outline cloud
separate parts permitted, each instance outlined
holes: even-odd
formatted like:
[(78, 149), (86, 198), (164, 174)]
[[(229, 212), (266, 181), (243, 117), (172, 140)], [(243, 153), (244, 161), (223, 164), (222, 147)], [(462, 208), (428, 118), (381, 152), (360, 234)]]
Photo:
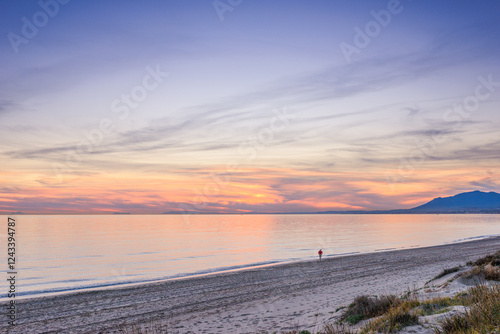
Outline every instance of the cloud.
[(411, 107), (406, 107), (408, 108), (404, 108), (409, 111), (409, 112), (408, 116), (410, 117), (414, 116), (420, 112), (420, 108), (416, 107), (415, 108)]
[[(363, 93), (376, 91), (424, 76), (437, 68), (421, 58), (427, 58), (422, 53), (412, 55), (401, 55), (383, 59), (372, 59), (348, 65), (338, 66), (313, 73), (284, 79), (252, 93), (235, 96), (218, 104), (200, 105), (186, 109), (187, 116), (176, 123), (166, 124), (155, 125), (158, 120), (154, 120), (152, 124), (141, 129), (120, 134), (112, 143), (105, 144), (94, 150), (91, 154), (107, 154), (113, 152), (138, 151), (152, 151), (166, 148), (197, 151), (227, 148), (239, 143), (218, 144), (216, 137), (212, 143), (197, 143), (195, 134), (203, 130), (227, 128), (231, 125), (235, 130), (246, 125), (269, 119), (271, 114), (270, 110), (262, 110), (262, 105), (291, 104), (297, 109), (304, 108), (308, 104), (320, 101), (339, 99)], [(62, 153), (73, 148), (76, 143), (59, 145), (55, 147), (7, 152), (9, 156), (18, 158), (41, 159), (54, 153)], [(332, 115), (305, 117), (301, 119), (302, 124), (313, 123), (375, 112), (372, 110), (352, 112), (344, 112), (336, 113)]]
[(495, 140), (479, 145), (474, 145), (464, 148), (457, 149), (442, 153), (438, 156), (431, 157), (435, 160), (444, 161), (442, 160), (453, 161), (473, 161), (477, 163), (480, 162), (484, 163), (487, 162), (496, 162), (500, 160), (500, 140)]
[(13, 101), (5, 100), (0, 100), (0, 115), (4, 113), (6, 113), (12, 111), (17, 105), (18, 104)]

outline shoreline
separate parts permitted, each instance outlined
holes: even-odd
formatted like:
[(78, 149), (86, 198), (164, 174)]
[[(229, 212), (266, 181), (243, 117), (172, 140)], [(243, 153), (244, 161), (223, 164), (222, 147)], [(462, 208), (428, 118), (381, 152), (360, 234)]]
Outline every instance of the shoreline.
[[(139, 286), (141, 285), (158, 283), (204, 277), (230, 273), (235, 273), (248, 270), (292, 264), (317, 261), (317, 257), (310, 256), (310, 258), (294, 259), (272, 260), (238, 266), (221, 267), (199, 271), (191, 273), (182, 273), (169, 277), (141, 281), (105, 284), (87, 287), (68, 288), (63, 290), (53, 291), (47, 291), (33, 292), (16, 296), (18, 301), (36, 298), (54, 297), (57, 296), (87, 292), (100, 291), (114, 289), (121, 289)], [(474, 241), (500, 237), (500, 235), (486, 235), (455, 240), (441, 244), (428, 246), (415, 245), (405, 247), (385, 248), (362, 252), (354, 252), (335, 254), (323, 256), (323, 261), (334, 258), (366, 254), (385, 252), (432, 247), (436, 247)], [(0, 304), (9, 300), (6, 295), (0, 298)]]
[[(349, 304), (356, 295), (402, 292), (425, 283), (443, 269), (461, 264), (500, 249), (500, 236), (483, 239), (433, 246), (366, 253), (326, 258), (322, 261), (300, 261), (257, 268), (156, 282), (139, 284), (131, 287), (117, 287), (95, 291), (80, 291), (52, 296), (40, 296), (16, 300), (19, 319), (15, 328), (10, 329), (10, 333), (65, 331), (71, 329), (71, 333), (90, 333), (94, 332), (111, 333), (122, 323), (146, 323), (153, 319), (164, 319), (168, 325), (169, 333), (252, 333), (264, 330), (285, 330), (297, 325), (307, 328), (329, 320), (335, 308)], [(0, 329), (5, 328), (6, 323), (0, 323)]]
[(79, 212), (71, 213), (24, 213), (20, 212), (16, 213), (0, 213), (0, 216), (38, 216), (42, 215), (45, 216), (49, 215), (58, 216), (73, 216), (75, 215), (90, 216), (102, 215), (107, 216), (120, 215), (141, 216), (154, 215), (152, 216), (163, 215), (179, 215), (183, 216), (211, 215), (284, 215), (356, 215), (360, 214), (369, 215), (389, 214), (400, 215), (406, 214), (407, 215), (499, 215), (500, 212), (496, 211), (488, 212), (467, 212), (463, 211), (451, 212), (393, 212), (391, 211), (410, 210), (412, 209), (395, 209), (393, 210), (376, 212), (372, 211), (355, 211), (345, 212), (341, 211), (329, 212), (293, 212), (289, 213), (285, 212), (265, 213), (260, 212), (238, 213), (198, 213), (194, 212), (184, 213), (182, 212), (174, 213), (77, 213)]

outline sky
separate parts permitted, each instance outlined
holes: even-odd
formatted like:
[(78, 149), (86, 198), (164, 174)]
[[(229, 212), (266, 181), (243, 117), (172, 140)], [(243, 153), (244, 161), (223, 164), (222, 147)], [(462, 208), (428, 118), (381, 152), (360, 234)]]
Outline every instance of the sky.
[(363, 210), (412, 208), (439, 196), (448, 196), (471, 190), (500, 191), (500, 112), (500, 1), (431, 1), (224, 0), (116, 1), (47, 0), (35, 1), (4, 0), (0, 6), (0, 213), (105, 213), (124, 212), (140, 214), (181, 213), (317, 212), (331, 210)]

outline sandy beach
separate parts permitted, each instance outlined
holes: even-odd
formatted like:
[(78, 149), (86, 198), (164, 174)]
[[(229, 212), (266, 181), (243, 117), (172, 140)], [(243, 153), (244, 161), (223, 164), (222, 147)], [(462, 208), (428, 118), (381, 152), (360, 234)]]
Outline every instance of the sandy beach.
[(0, 331), (10, 333), (118, 333), (119, 324), (147, 323), (155, 319), (168, 326), (169, 333), (263, 333), (291, 329), (320, 329), (323, 324), (332, 320), (338, 307), (347, 305), (358, 295), (396, 294), (422, 286), (445, 268), (461, 265), (468, 261), (500, 250), (500, 236), (481, 240), (431, 247), (363, 254), (281, 265), (242, 271), (147, 284), (131, 287), (82, 292), (55, 296), (17, 300), (17, 327), (8, 326), (5, 317), (0, 326)]

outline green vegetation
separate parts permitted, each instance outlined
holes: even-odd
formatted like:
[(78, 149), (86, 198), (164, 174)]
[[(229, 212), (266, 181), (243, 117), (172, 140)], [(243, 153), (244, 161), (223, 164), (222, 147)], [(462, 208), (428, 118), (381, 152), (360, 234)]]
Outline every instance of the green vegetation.
[[(329, 324), (324, 327), (322, 331), (321, 331), (316, 334), (355, 334), (356, 332), (350, 329), (343, 325), (335, 324)], [(300, 331), (302, 332), (296, 331), (291, 331), (287, 332), (283, 332), (280, 334), (298, 334), (307, 333), (312, 334), (308, 331)]]
[(449, 309), (450, 303), (446, 302), (447, 300), (441, 300), (435, 303), (428, 303), (422, 304), (418, 313), (423, 316), (431, 315), (436, 314), (447, 312)]
[(500, 281), (500, 250), (494, 254), (486, 256), (477, 260), (474, 262), (468, 262), (475, 266), (470, 270), (464, 273), (463, 276), (465, 278), (473, 278), (477, 277), (482, 278), (486, 280)]
[(152, 320), (148, 324), (140, 325), (131, 324), (129, 325), (124, 324), (119, 326), (118, 333), (123, 334), (167, 334), (169, 333), (166, 325), (161, 322), (157, 320)]
[(345, 321), (350, 324), (355, 324), (363, 320), (382, 315), (388, 311), (391, 307), (396, 306), (400, 303), (400, 299), (395, 296), (369, 297), (371, 296), (359, 296), (354, 299), (354, 301), (343, 313), (341, 317), (341, 321)]
[(445, 269), (439, 274), (435, 277), (434, 276), (433, 280), (438, 279), (447, 275), (451, 273), (453, 273), (458, 272), (461, 267), (462, 266), (456, 266), (456, 267)]
[(468, 262), (468, 265), (483, 266), (489, 264), (493, 265), (494, 266), (500, 266), (500, 251), (499, 251), (495, 253), (496, 254), (486, 256), (477, 260), (473, 262)]
[(419, 323), (419, 319), (418, 315), (414, 312), (410, 312), (403, 307), (395, 307), (397, 308), (392, 308), (385, 314), (380, 318), (368, 323), (361, 329), (361, 333), (371, 333), (375, 332), (392, 333), (396, 332), (402, 329), (407, 326), (415, 325)]

